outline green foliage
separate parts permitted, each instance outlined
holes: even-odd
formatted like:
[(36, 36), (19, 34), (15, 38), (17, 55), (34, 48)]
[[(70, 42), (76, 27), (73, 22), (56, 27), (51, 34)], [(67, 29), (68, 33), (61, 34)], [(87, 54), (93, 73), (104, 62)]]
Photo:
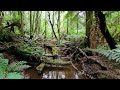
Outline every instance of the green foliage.
[(11, 72), (13, 73), (9, 73), (6, 75), (6, 79), (23, 79), (24, 78), (20, 73), (16, 72)]
[(120, 33), (119, 35), (120, 29), (120, 12), (118, 11), (106, 11), (105, 14), (106, 12), (106, 16), (107, 26), (109, 31), (113, 38), (117, 41), (119, 41), (119, 39)]
[(16, 63), (11, 63), (8, 67), (8, 71), (13, 72), (21, 71), (30, 67), (29, 65), (25, 65), (28, 63), (25, 61), (21, 61)]
[(1, 52), (0, 54), (0, 58), (4, 58), (4, 56)]
[(12, 36), (13, 37), (14, 36), (13, 32), (11, 32), (8, 30), (3, 30), (0, 34), (0, 41), (4, 42), (3, 41), (9, 42), (13, 40)]
[(66, 40), (71, 42), (80, 44), (83, 48), (84, 46), (85, 40), (83, 39), (87, 36), (83, 35), (85, 36), (73, 35), (67, 35), (66, 38)]
[(44, 51), (41, 47), (31, 46), (30, 46), (26, 44), (24, 45), (20, 45), (19, 50), (23, 52), (25, 54), (29, 56), (39, 56), (39, 57), (43, 55)]
[(96, 51), (106, 57), (110, 60), (115, 60), (115, 61), (120, 63), (120, 46), (117, 46), (117, 48), (112, 50), (98, 49)]
[(24, 61), (22, 61), (15, 63), (8, 64), (8, 59), (4, 59), (3, 56), (1, 53), (0, 56), (1, 56), (3, 57), (0, 57), (0, 79), (4, 79), (2, 78), (7, 79), (23, 79), (24, 78), (22, 74), (19, 72), (30, 67), (29, 65), (24, 65), (28, 62)]

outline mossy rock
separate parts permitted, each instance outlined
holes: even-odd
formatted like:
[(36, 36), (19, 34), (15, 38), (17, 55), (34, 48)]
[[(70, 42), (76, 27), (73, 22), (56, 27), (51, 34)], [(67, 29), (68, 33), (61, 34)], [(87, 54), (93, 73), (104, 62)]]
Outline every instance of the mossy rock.
[(38, 71), (39, 75), (43, 70), (45, 66), (45, 63), (41, 63), (40, 65), (36, 67), (36, 70)]

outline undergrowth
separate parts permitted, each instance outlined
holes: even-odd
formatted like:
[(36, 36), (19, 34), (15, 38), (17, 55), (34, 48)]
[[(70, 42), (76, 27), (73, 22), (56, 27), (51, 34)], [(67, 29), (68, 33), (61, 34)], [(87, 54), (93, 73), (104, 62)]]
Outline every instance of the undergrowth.
[(93, 51), (95, 51), (99, 53), (104, 56), (110, 60), (115, 60), (115, 61), (120, 63), (120, 46), (118, 45), (117, 44), (117, 48), (111, 50), (104, 47), (105, 48), (100, 48)]
[(30, 67), (29, 65), (25, 65), (28, 63), (25, 61), (23, 61), (12, 63), (9, 64), (9, 60), (4, 58), (3, 54), (0, 54), (0, 79), (23, 79), (24, 77), (21, 73), (21, 71)]

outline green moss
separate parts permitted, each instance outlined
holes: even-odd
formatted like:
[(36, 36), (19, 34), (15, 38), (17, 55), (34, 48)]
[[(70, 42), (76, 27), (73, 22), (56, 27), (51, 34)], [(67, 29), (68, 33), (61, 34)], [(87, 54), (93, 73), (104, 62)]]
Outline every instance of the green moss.
[(45, 63), (41, 63), (40, 65), (36, 67), (36, 71), (37, 69), (40, 74), (43, 70), (45, 66)]
[(70, 65), (72, 63), (70, 61), (66, 61), (58, 60), (46, 60), (45, 64), (46, 62), (47, 64), (60, 65)]

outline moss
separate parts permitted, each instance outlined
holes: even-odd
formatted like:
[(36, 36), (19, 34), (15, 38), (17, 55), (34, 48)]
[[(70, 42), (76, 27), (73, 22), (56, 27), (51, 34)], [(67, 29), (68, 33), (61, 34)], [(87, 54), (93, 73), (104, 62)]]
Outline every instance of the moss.
[(36, 67), (36, 70), (38, 70), (38, 73), (41, 73), (43, 70), (45, 66), (45, 63), (41, 63), (40, 65)]
[(70, 65), (72, 63), (70, 61), (66, 61), (58, 60), (46, 60), (45, 63), (55, 65)]
[(0, 34), (0, 41), (5, 42), (9, 42), (13, 41), (13, 38), (15, 34), (12, 32), (6, 31), (8, 30), (3, 30)]
[(53, 55), (58, 55), (58, 47), (53, 47), (52, 50)]

